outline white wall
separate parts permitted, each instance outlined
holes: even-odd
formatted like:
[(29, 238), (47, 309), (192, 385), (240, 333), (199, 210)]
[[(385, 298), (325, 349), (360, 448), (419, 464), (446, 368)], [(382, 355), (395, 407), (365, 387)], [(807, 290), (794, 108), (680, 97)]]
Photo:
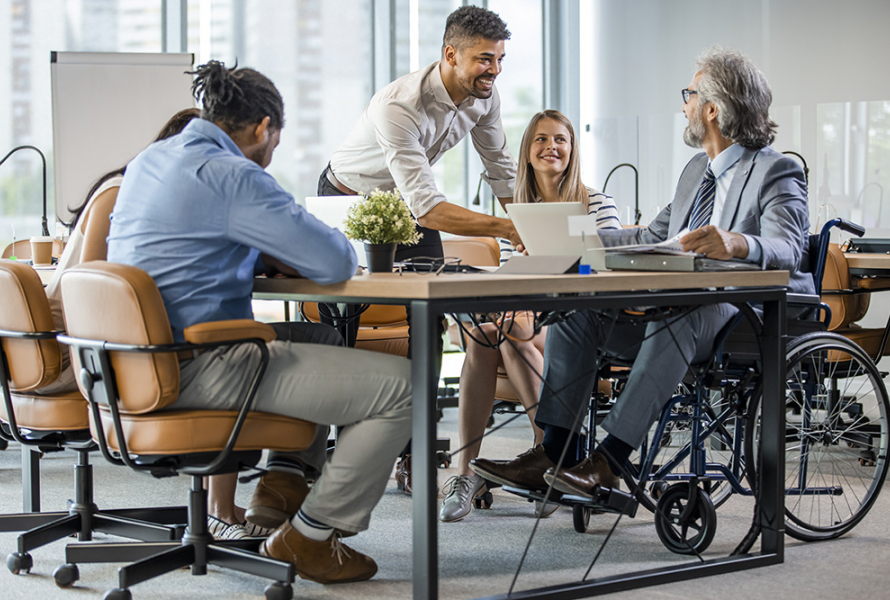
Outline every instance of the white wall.
[[(874, 113), (877, 103), (836, 106), (857, 101), (890, 101), (890, 80), (887, 63), (890, 56), (890, 3), (886, 0), (765, 0), (757, 1), (633, 0), (582, 0), (582, 36), (588, 36), (582, 58), (582, 79), (588, 82), (582, 97), (582, 131), (588, 123), (591, 131), (581, 140), (585, 151), (585, 175), (593, 185), (601, 186), (608, 170), (618, 162), (630, 161), (641, 168), (641, 204), (644, 224), (654, 215), (654, 208), (670, 201), (679, 172), (692, 153), (679, 139), (684, 125), (679, 91), (692, 79), (696, 55), (714, 43), (742, 50), (760, 67), (771, 83), (774, 97), (772, 115), (780, 126), (775, 149), (801, 151), (811, 168), (811, 208), (815, 219), (816, 207), (828, 198), (842, 216), (867, 220), (874, 211), (862, 206), (862, 187), (877, 174), (882, 177), (890, 175), (890, 164), (875, 164), (875, 155), (867, 165), (861, 157), (866, 151), (865, 115)], [(630, 172), (615, 176), (608, 186), (625, 207), (633, 202)], [(831, 197), (818, 198), (816, 191), (827, 175)], [(840, 166), (834, 171), (825, 172), (826, 155)], [(836, 113), (844, 131), (838, 132), (828, 116)], [(883, 227), (890, 227), (890, 214), (882, 217)], [(864, 195), (878, 194), (874, 184)]]

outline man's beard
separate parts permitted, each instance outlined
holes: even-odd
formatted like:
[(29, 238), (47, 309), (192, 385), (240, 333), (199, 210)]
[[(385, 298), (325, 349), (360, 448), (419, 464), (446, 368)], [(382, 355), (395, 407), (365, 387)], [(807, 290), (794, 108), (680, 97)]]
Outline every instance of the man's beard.
[(476, 88), (476, 80), (483, 77), (481, 76), (470, 79), (463, 80), (463, 85), (468, 95), (475, 98), (482, 99), (487, 99), (491, 97), (493, 92), (493, 87), (489, 90), (480, 90)]
[(703, 122), (702, 111), (700, 107), (699, 110), (693, 112), (688, 120), (688, 124), (683, 134), (684, 143), (693, 148), (701, 148), (706, 131)]

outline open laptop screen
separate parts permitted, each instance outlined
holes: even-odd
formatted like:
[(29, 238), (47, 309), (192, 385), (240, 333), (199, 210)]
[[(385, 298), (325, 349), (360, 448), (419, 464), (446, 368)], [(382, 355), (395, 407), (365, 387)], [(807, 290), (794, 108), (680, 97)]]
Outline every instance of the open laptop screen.
[[(325, 224), (342, 232), (345, 228), (344, 223), (347, 217), (348, 210), (352, 204), (360, 198), (359, 196), (323, 196), (321, 197), (306, 197), (304, 203), (306, 209)], [(366, 266), (367, 261), (363, 243), (364, 242), (349, 240), (357, 255), (359, 265)]]

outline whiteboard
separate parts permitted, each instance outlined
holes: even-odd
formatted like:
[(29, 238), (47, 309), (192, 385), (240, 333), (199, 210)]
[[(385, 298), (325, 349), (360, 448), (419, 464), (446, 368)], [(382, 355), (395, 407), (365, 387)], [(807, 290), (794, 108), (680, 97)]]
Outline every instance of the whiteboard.
[(56, 215), (66, 221), (71, 214), (68, 208), (80, 205), (96, 180), (107, 172), (122, 167), (154, 140), (161, 127), (178, 111), (196, 106), (191, 92), (192, 76), (184, 72), (192, 70), (195, 55), (188, 53), (105, 53), (51, 52), (51, 75)]

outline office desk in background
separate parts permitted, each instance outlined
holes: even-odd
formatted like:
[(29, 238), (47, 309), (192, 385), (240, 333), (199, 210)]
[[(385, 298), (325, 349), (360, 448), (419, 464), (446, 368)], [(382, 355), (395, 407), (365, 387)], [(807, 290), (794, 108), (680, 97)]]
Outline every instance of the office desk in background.
[(850, 275), (854, 277), (881, 277), (885, 278), (890, 277), (890, 255), (886, 254), (847, 252), (845, 256), (850, 271)]
[(514, 593), (515, 598), (575, 598), (781, 563), (783, 559), (784, 486), (780, 484), (779, 473), (784, 473), (784, 408), (780, 400), (784, 362), (785, 298), (788, 273), (784, 271), (720, 272), (708, 273), (628, 272), (609, 271), (593, 275), (538, 276), (478, 274), (379, 274), (358, 276), (338, 284), (322, 286), (301, 278), (257, 278), (253, 298), (269, 300), (394, 304), (410, 306), (414, 354), (412, 364), (413, 398), (412, 438), (413, 528), (413, 598), (421, 600), (438, 599), (438, 556), (435, 442), (438, 374), (434, 372), (436, 320), (444, 314), (462, 312), (490, 312), (498, 310), (575, 310), (589, 308), (624, 308), (630, 306), (693, 306), (712, 303), (757, 301), (763, 303), (763, 393), (764, 401), (763, 492), (761, 500), (761, 549), (759, 553), (694, 562)]

